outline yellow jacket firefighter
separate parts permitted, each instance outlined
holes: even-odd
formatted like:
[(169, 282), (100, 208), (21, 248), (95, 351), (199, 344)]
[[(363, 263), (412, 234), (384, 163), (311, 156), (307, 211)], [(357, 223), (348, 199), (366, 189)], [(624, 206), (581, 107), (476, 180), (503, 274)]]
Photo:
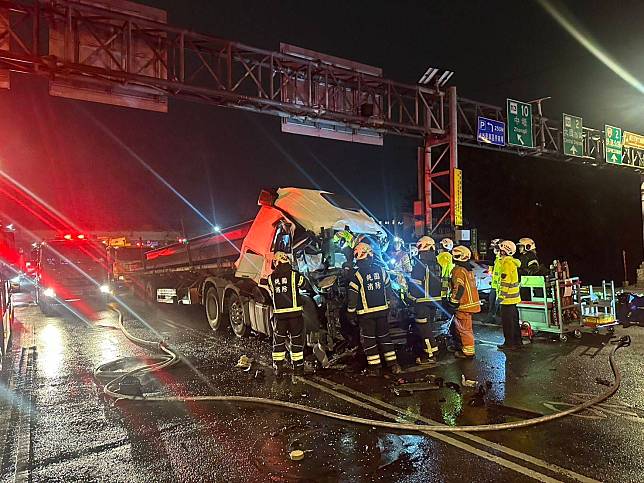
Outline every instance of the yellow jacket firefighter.
[(460, 265), (456, 265), (452, 271), (451, 276), (451, 286), (452, 288), (450, 298), (451, 302), (458, 305), (457, 311), (472, 313), (476, 313), (480, 312), (480, 304), (478, 292), (473, 272)]
[(450, 281), (451, 275), (454, 265), (452, 254), (448, 252), (442, 252), (437, 255), (437, 261), (441, 269), (441, 279), (442, 283), (441, 288), (441, 297), (444, 299), (448, 297), (450, 289)]
[(501, 271), (498, 296), (501, 301), (501, 305), (515, 305), (521, 302), (519, 287), (519, 280), (518, 269), (521, 265), (520, 261), (510, 256), (506, 256), (502, 258), (501, 265)]

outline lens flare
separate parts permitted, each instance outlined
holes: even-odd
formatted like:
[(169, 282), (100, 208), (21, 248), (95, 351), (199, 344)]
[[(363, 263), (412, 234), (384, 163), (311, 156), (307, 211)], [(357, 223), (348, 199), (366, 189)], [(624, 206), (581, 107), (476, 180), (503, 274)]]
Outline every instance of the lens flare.
[(644, 85), (634, 76), (614, 59), (599, 44), (593, 37), (582, 29), (570, 15), (560, 10), (549, 0), (538, 0), (541, 6), (576, 40), (600, 61), (626, 82), (641, 93), (644, 93)]

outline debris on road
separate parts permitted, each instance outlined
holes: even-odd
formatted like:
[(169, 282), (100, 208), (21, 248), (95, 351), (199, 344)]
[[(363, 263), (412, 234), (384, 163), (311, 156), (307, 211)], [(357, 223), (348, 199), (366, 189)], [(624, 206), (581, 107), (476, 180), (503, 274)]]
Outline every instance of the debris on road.
[(471, 380), (466, 379), (464, 374), (462, 374), (461, 381), (461, 385), (464, 387), (472, 387), (472, 388), (477, 386), (477, 381)]
[(240, 358), (235, 367), (241, 368), (245, 370), (249, 370), (252, 364), (253, 360), (253, 359), (244, 354)]

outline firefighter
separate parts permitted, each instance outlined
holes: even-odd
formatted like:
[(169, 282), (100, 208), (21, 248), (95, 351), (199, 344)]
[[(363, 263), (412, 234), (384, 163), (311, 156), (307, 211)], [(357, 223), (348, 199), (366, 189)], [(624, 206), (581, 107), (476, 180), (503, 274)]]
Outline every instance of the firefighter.
[(418, 365), (436, 362), (435, 353), (438, 349), (433, 332), (436, 312), (437, 307), (441, 300), (441, 269), (437, 261), (435, 252), (436, 248), (435, 242), (430, 236), (422, 236), (416, 244), (418, 251), (418, 259), (412, 270), (408, 297), (414, 302), (415, 322), (415, 327), (424, 344), (422, 354), (415, 359)]
[(518, 272), (521, 262), (513, 257), (516, 251), (516, 246), (512, 241), (506, 240), (499, 244), (500, 253), (502, 257), (501, 266), (501, 271), (499, 287), (500, 290), (499, 295), (504, 337), (504, 343), (496, 347), (502, 350), (514, 350), (522, 347), (521, 335), (519, 323), (519, 316), (517, 306), (521, 301), (519, 286), (519, 277)]
[(345, 262), (343, 266), (348, 268), (353, 266), (353, 250), (355, 243), (355, 235), (351, 231), (348, 226), (345, 226), (345, 229), (339, 231), (335, 234), (333, 238), (333, 242), (339, 249), (345, 257)]
[(464, 246), (458, 246), (453, 249), (452, 253), (455, 264), (451, 274), (451, 291), (449, 302), (455, 311), (454, 320), (455, 327), (460, 340), (461, 349), (453, 354), (458, 358), (471, 359), (475, 357), (475, 346), (472, 322), (472, 314), (480, 312), (480, 303), (476, 283), (470, 262), (472, 255), (470, 249)]
[(393, 250), (390, 257), (390, 264), (392, 265), (392, 269), (399, 272), (410, 273), (412, 270), (412, 266), (411, 259), (408, 252), (404, 248), (404, 240), (398, 237), (395, 237), (393, 243)]
[(501, 239), (495, 238), (490, 243), (490, 247), (494, 253), (495, 257), (492, 269), (492, 276), (491, 287), (488, 300), (489, 304), (488, 315), (484, 322), (494, 322), (496, 314), (499, 309), (499, 301), (498, 297), (501, 269), (501, 264), (502, 256), (500, 255), (499, 246)]
[(383, 363), (382, 358), (393, 374), (401, 373), (401, 369), (397, 362), (394, 346), (390, 339), (388, 317), (389, 308), (387, 293), (390, 288), (390, 281), (386, 270), (374, 263), (373, 247), (365, 243), (358, 243), (354, 250), (354, 259), (356, 260), (357, 268), (349, 284), (347, 312), (350, 318), (358, 321), (363, 349), (367, 359), (367, 371), (369, 375), (379, 376)]
[(452, 256), (452, 251), (455, 243), (449, 238), (444, 238), (440, 241), (441, 249), (437, 257), (437, 261), (441, 268), (441, 297), (445, 302), (449, 296), (451, 272), (454, 267)]
[(519, 275), (538, 275), (540, 271), (540, 264), (536, 252), (536, 243), (530, 238), (525, 237), (520, 239), (517, 245), (519, 252), (519, 261), (522, 263), (519, 271)]
[(273, 259), (274, 270), (267, 280), (272, 295), (274, 308), (273, 345), (272, 358), (276, 377), (283, 375), (286, 356), (286, 341), (290, 335), (290, 357), (295, 375), (304, 375), (304, 330), (303, 305), (299, 290), (310, 288), (308, 282), (305, 277), (293, 269), (288, 255), (283, 252), (276, 252)]

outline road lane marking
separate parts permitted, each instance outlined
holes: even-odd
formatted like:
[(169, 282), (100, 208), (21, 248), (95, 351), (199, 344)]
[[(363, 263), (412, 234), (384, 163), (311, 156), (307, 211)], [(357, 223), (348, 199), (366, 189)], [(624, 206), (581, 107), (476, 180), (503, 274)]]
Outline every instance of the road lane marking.
[[(481, 437), (468, 433), (459, 433), (458, 436), (469, 440), (516, 458), (530, 463), (548, 470), (585, 483), (600, 483), (599, 481), (559, 466), (490, 441)], [(354, 396), (359, 397), (374, 404), (397, 412), (403, 415), (407, 414), (404, 409), (380, 400), (344, 385), (336, 383), (316, 375), (315, 379), (321, 381), (330, 386), (339, 390), (344, 391)], [(413, 416), (417, 420), (430, 424), (443, 424), (418, 414)], [(441, 433), (431, 433), (434, 434), (443, 434)]]
[[(433, 438), (468, 452), (499, 465), (539, 481), (549, 483), (562, 483), (561, 481), (501, 457), (475, 447), (451, 437), (440, 433), (428, 431), (421, 432)], [(298, 380), (321, 391), (336, 397), (352, 404), (363, 408), (392, 420), (397, 421), (401, 419), (405, 415), (397, 415), (383, 410), (359, 400), (353, 398), (325, 386), (316, 383), (308, 379), (299, 377)], [(419, 419), (416, 415), (412, 418)], [(402, 411), (399, 407), (397, 411)]]

